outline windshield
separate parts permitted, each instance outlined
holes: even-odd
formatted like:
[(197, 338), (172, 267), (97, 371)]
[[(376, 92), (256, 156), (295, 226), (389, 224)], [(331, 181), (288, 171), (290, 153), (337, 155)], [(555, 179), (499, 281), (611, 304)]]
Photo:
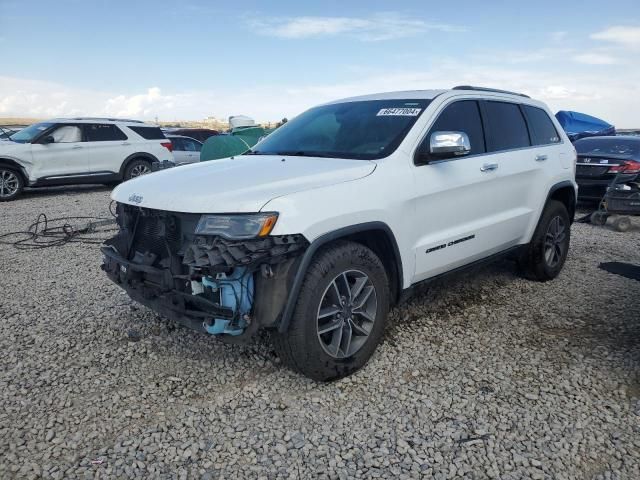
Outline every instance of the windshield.
[(399, 145), (418, 118), (431, 101), (427, 100), (373, 100), (333, 104), (316, 107), (305, 112), (280, 127), (255, 146), (249, 154), (260, 155), (271, 155), (318, 156), (325, 157), (359, 159), (378, 159), (390, 155)]
[(575, 142), (575, 148), (579, 154), (591, 154), (595, 155), (602, 154), (624, 155), (631, 156), (640, 156), (640, 139), (627, 139), (616, 137), (609, 138), (589, 139), (582, 139)]
[(49, 128), (55, 124), (53, 123), (42, 122), (31, 125), (17, 132), (9, 137), (12, 141), (20, 143), (29, 143), (41, 133)]

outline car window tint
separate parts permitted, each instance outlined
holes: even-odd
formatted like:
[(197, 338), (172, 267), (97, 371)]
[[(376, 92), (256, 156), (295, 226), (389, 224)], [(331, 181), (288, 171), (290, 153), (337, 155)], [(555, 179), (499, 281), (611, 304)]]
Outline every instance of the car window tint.
[(465, 100), (453, 103), (446, 107), (436, 120), (424, 141), (423, 147), (428, 151), (431, 134), (440, 131), (455, 131), (467, 133), (471, 146), (471, 150), (470, 154), (477, 154), (486, 152), (483, 126), (477, 101), (471, 100)]
[(109, 141), (118, 141), (127, 140), (127, 136), (115, 125), (111, 124), (88, 124), (84, 126), (86, 137), (86, 141), (90, 142)]
[(488, 127), (487, 144), (488, 151), (499, 151), (531, 146), (527, 126), (519, 105), (512, 103), (492, 101), (485, 102), (485, 110)]
[(58, 128), (53, 131), (51, 135), (53, 136), (55, 143), (74, 143), (82, 141), (82, 136), (80, 128), (77, 126), (70, 125), (66, 125)]
[(183, 141), (181, 138), (171, 138), (170, 140), (173, 146), (173, 150), (176, 151), (182, 151), (184, 150)]
[(196, 142), (186, 139), (184, 141), (184, 146), (186, 151), (194, 152), (198, 151), (197, 147), (196, 146)]
[(554, 125), (548, 114), (543, 109), (527, 105), (523, 105), (530, 127), (531, 138), (533, 145), (546, 145), (560, 142), (560, 138)]
[(150, 140), (154, 140), (165, 139), (165, 136), (159, 127), (133, 126), (129, 126), (127, 127), (145, 139)]

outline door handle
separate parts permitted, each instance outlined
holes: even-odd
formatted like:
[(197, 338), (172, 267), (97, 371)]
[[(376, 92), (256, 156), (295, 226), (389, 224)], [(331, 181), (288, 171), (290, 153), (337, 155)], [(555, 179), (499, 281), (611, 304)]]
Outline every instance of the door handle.
[(79, 145), (76, 145), (71, 148), (73, 149), (79, 149), (83, 148), (83, 147)]
[(537, 155), (535, 158), (536, 161), (543, 161), (547, 160), (548, 157), (549, 156), (545, 155), (540, 154), (542, 155)]
[(481, 172), (486, 172), (496, 170), (498, 169), (498, 164), (496, 163), (492, 163), (490, 164), (485, 164), (480, 168)]
[(123, 146), (127, 146), (130, 145), (130, 142), (123, 142), (122, 144)]

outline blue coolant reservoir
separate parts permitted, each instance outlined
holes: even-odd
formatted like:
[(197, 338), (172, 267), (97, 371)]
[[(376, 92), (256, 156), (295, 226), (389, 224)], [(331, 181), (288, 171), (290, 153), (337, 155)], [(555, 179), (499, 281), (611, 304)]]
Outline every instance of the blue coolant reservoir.
[(220, 292), (220, 306), (232, 309), (234, 313), (234, 320), (224, 319), (214, 319), (213, 325), (204, 325), (207, 332), (214, 335), (225, 334), (234, 336), (239, 335), (243, 332), (247, 325), (245, 317), (250, 313), (252, 306), (254, 294), (254, 283), (253, 276), (245, 267), (239, 267), (234, 270), (231, 275), (216, 277), (202, 277), (202, 286), (211, 288)]

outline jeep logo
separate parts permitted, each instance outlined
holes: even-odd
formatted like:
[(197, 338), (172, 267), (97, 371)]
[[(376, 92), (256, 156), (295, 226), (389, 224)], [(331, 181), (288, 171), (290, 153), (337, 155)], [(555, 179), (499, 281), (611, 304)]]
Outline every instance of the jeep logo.
[(138, 195), (134, 193), (135, 194), (131, 194), (128, 199), (131, 202), (133, 202), (138, 204), (142, 202), (144, 196)]

